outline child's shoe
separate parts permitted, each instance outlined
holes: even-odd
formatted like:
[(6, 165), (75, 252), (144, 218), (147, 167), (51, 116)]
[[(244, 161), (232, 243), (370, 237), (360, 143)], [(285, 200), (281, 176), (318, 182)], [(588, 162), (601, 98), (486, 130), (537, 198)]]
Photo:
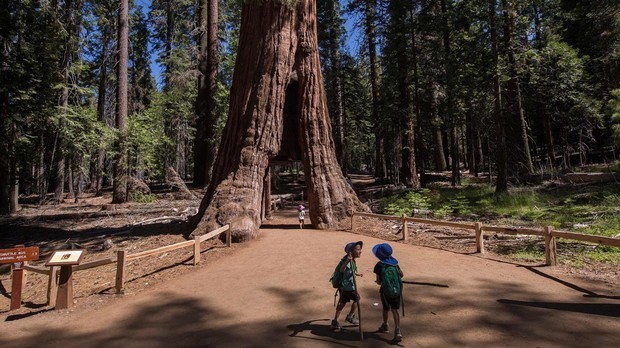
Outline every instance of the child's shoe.
[(395, 330), (395, 334), (393, 340), (394, 342), (398, 342), (402, 341), (402, 334), (400, 328), (396, 328)]
[(337, 320), (335, 320), (335, 319), (331, 321), (331, 329), (338, 330), (342, 329), (341, 328), (341, 327)]
[(346, 321), (354, 325), (359, 325), (359, 320), (356, 318), (354, 313), (351, 313), (346, 316)]
[(387, 333), (389, 332), (389, 328), (387, 323), (383, 323), (378, 330), (379, 332), (383, 333)]

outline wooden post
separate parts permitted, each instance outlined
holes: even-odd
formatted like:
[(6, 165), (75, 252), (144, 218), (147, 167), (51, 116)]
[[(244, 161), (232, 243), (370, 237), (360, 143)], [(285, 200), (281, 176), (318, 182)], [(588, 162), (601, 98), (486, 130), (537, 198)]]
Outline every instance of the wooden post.
[(116, 290), (116, 294), (123, 294), (124, 292), (125, 271), (126, 269), (126, 250), (118, 250), (117, 253), (117, 265), (116, 282), (115, 286)]
[(10, 310), (20, 309), (21, 305), (21, 299), (24, 277), (24, 261), (12, 263), (12, 268), (11, 272), (12, 276), (12, 286), (11, 295)]
[(47, 303), (49, 307), (55, 307), (56, 303), (56, 299), (58, 291), (58, 266), (50, 266), (50, 271), (48, 280)]
[(479, 253), (485, 253), (484, 242), (484, 237), (483, 232), (482, 225), (480, 222), (476, 222), (475, 225), (476, 245), (476, 252)]
[(200, 251), (200, 236), (196, 236), (195, 238), (194, 249), (194, 266), (198, 265), (198, 264), (200, 261), (200, 256), (201, 258)]
[(73, 290), (72, 281), (73, 265), (65, 265), (60, 267), (60, 271), (58, 291), (56, 301), (55, 309), (67, 309), (72, 307), (73, 303)]
[(551, 233), (553, 230), (553, 226), (547, 226), (544, 228), (545, 244), (545, 250), (546, 266), (553, 266), (557, 265), (557, 249), (555, 237), (552, 236)]
[(408, 240), (408, 228), (406, 218), (406, 217), (403, 213), (402, 220), (403, 228), (402, 226), (403, 236), (403, 240), (406, 241)]
[(232, 238), (230, 225), (228, 225), (227, 236), (227, 246), (230, 247), (231, 247)]
[(351, 232), (353, 229), (354, 217), (355, 213), (356, 212), (352, 212), (351, 217)]
[(270, 220), (272, 217), (272, 213), (271, 208), (272, 204), (271, 199), (271, 168), (272, 167), (268, 166), (264, 181), (264, 190), (265, 212), (265, 219)]

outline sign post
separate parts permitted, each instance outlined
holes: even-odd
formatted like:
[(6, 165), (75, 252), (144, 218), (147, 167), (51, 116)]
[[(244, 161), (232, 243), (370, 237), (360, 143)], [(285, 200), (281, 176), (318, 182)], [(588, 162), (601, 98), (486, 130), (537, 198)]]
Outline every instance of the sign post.
[(45, 265), (48, 266), (60, 266), (59, 284), (58, 289), (55, 309), (67, 309), (72, 307), (73, 303), (73, 294), (72, 277), (73, 265), (79, 265), (86, 250), (58, 250), (60, 251), (55, 251)]
[(12, 263), (12, 284), (11, 297), (10, 310), (20, 309), (21, 305), (21, 299), (24, 276), (24, 269), (25, 261), (38, 260), (39, 256), (39, 247), (26, 247), (23, 245), (19, 245), (15, 248), (9, 249), (0, 249), (0, 264), (5, 263)]

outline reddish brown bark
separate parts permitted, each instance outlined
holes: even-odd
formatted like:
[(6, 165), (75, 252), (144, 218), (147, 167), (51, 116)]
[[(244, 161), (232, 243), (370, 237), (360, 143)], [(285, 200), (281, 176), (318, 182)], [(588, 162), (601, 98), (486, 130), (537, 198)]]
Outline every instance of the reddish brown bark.
[(243, 5), (239, 47), (231, 92), (229, 116), (214, 168), (212, 181), (202, 202), (199, 212), (194, 218), (195, 227), (192, 235), (201, 234), (223, 225), (230, 224), (234, 241), (248, 240), (256, 236), (260, 227), (264, 180), (270, 159), (276, 156), (280, 150), (283, 130), (283, 114), (287, 85), (298, 82), (299, 88), (290, 89), (298, 92), (298, 105), (300, 144), (308, 195), (310, 219), (316, 228), (326, 228), (335, 227), (354, 210), (367, 210), (346, 183), (336, 159), (319, 60), (316, 27), (316, 1), (306, 0), (299, 1), (296, 7), (290, 7), (275, 0), (259, 2), (248, 2)]
[(118, 152), (114, 168), (113, 203), (125, 203), (128, 199), (127, 187), (128, 175), (128, 153), (126, 147), (127, 134), (128, 94), (128, 0), (121, 0), (119, 5), (118, 20), (118, 40), (117, 87), (116, 123), (119, 135), (116, 146)]

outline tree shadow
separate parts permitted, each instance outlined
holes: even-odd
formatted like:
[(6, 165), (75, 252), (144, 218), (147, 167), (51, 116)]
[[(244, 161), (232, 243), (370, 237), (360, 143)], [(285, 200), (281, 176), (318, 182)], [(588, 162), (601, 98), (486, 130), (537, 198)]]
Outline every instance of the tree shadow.
[(404, 284), (417, 285), (429, 286), (436, 287), (449, 288), (449, 285), (445, 284), (441, 284), (425, 282), (406, 281), (403, 281)]
[(595, 298), (599, 298), (620, 300), (620, 296), (601, 295), (572, 283), (558, 278), (545, 273), (539, 270), (532, 266), (518, 266), (524, 268), (540, 276), (558, 283), (563, 285), (576, 291), (584, 293), (583, 297)]
[(620, 305), (607, 303), (560, 303), (544, 302), (522, 301), (503, 299), (498, 299), (497, 302), (504, 304), (516, 306), (526, 306), (538, 308), (549, 309), (582, 313), (613, 317), (620, 317)]

